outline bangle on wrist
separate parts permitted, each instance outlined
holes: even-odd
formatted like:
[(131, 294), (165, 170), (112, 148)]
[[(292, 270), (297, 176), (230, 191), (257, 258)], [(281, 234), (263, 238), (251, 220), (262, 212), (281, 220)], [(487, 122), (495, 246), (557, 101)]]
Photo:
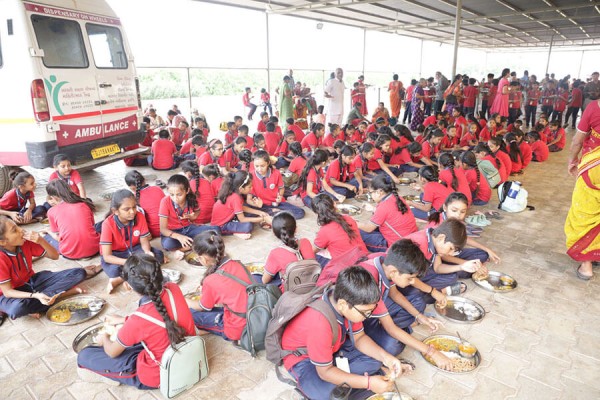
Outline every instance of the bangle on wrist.
[(431, 295), (435, 289), (436, 288), (432, 287), (431, 288), (428, 294)]

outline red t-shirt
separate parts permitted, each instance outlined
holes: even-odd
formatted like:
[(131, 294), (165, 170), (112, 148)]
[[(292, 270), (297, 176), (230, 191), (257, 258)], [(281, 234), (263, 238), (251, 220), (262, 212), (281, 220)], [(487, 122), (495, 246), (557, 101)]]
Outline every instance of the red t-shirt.
[(80, 174), (77, 170), (71, 170), (70, 175), (66, 177), (60, 176), (56, 170), (49, 176), (48, 181), (49, 182), (56, 179), (63, 179), (68, 185), (72, 191), (78, 195), (80, 195), (79, 189), (77, 185), (82, 182)]
[(200, 210), (198, 217), (194, 221), (195, 224), (205, 224), (210, 222), (213, 209), (215, 202), (215, 196), (211, 183), (206, 179), (200, 176), (199, 181), (199, 188), (196, 192), (196, 179), (194, 178), (190, 179), (190, 190), (196, 194), (197, 199)]
[(321, 138), (317, 138), (315, 134), (312, 132), (308, 133), (301, 142), (301, 145), (303, 152), (312, 152), (314, 148), (315, 149), (318, 148), (321, 143)]
[[(455, 168), (454, 170), (458, 183), (458, 187), (457, 191), (464, 194), (467, 198), (470, 205), (472, 202), (472, 196), (471, 192), (469, 188), (469, 184), (466, 178), (463, 170), (459, 168)], [(452, 187), (452, 174), (449, 169), (445, 169), (440, 171), (439, 176), (440, 181), (444, 182), (449, 189), (454, 192), (455, 191)]]
[(243, 213), (243, 200), (241, 196), (237, 193), (232, 193), (226, 200), (225, 205), (219, 200), (216, 201), (213, 207), (213, 211), (210, 225), (217, 226), (222, 226), (229, 222), (233, 219), (235, 215)]
[(447, 133), (442, 139), (440, 143), (440, 148), (451, 148), (451, 150), (455, 146), (459, 144), (459, 139), (458, 135), (456, 135), (452, 138), (450, 138)]
[(509, 155), (505, 152), (501, 150), (498, 150), (495, 154), (497, 158), (501, 160), (502, 166), (503, 167), (505, 171), (505, 176), (507, 180), (509, 176), (512, 171), (512, 162)]
[(174, 230), (181, 229), (191, 224), (191, 222), (187, 219), (182, 218), (183, 215), (192, 213), (196, 210), (191, 209), (186, 202), (185, 208), (181, 208), (174, 203), (169, 196), (165, 196), (161, 201), (159, 207), (159, 217), (163, 218), (167, 218), (168, 222), (167, 226), (169, 230)]
[(225, 166), (225, 161), (223, 156), (219, 157), (218, 159), (213, 158), (212, 154), (210, 151), (206, 151), (199, 156), (197, 160), (199, 166), (205, 166), (211, 164), (217, 164), (220, 166)]
[(30, 199), (34, 198), (33, 192), (29, 192), (22, 194), (19, 189), (15, 188), (5, 193), (0, 200), (0, 209), (8, 211), (19, 211), (23, 209), (27, 204)]
[(247, 107), (250, 105), (250, 97), (249, 93), (245, 93), (242, 97), (243, 105)]
[(349, 165), (345, 165), (341, 166), (340, 164), (339, 157), (331, 162), (326, 173), (325, 178), (326, 182), (331, 186), (331, 177), (341, 182), (346, 182), (350, 180), (351, 174)]
[(348, 138), (351, 143), (356, 143), (360, 144), (364, 143), (365, 137), (366, 136), (362, 133), (361, 133), (359, 129), (356, 129), (353, 134), (352, 137)]
[(532, 106), (537, 106), (540, 95), (540, 91), (535, 89), (531, 89), (527, 91), (527, 105)]
[(368, 260), (360, 263), (360, 266), (369, 272), (373, 277), (376, 283), (378, 284), (381, 295), (380, 299), (372, 313), (371, 318), (381, 318), (390, 314), (385, 303), (385, 301), (388, 297), (390, 288), (395, 284), (387, 278), (383, 272), (382, 261), (385, 257), (385, 253), (371, 253)]
[[(207, 311), (209, 311), (218, 304), (226, 305), (223, 318), (224, 329), (224, 333), (229, 340), (240, 340), (243, 329), (246, 325), (246, 320), (231, 312), (230, 309), (238, 313), (246, 313), (248, 297), (245, 287), (229, 278), (215, 273), (213, 273), (205, 278), (202, 285), (202, 295), (199, 302), (200, 306)], [(242, 265), (237, 261), (227, 259), (217, 268), (235, 276), (245, 282), (251, 283)]]
[(381, 167), (378, 161), (379, 160), (384, 160), (382, 152), (379, 149), (375, 148), (374, 151), (374, 155), (372, 159), (367, 162), (367, 169), (371, 171), (377, 171), (381, 169)]
[(146, 132), (146, 134), (142, 142), (141, 143), (142, 146), (146, 147), (150, 147), (152, 144), (154, 140), (154, 136), (155, 134), (153, 130), (152, 129), (148, 129)]
[[(522, 156), (519, 156), (517, 161), (513, 161), (510, 157), (510, 153), (509, 155), (509, 159), (511, 160), (511, 173), (515, 173), (520, 171), (523, 169), (522, 160)], [(509, 152), (510, 150), (508, 144), (506, 147), (506, 151)]]
[(139, 245), (141, 237), (151, 237), (145, 218), (140, 213), (139, 212), (133, 221), (126, 225), (123, 225), (114, 215), (107, 217), (103, 222), (100, 237), (100, 251), (102, 254), (102, 245), (111, 245), (112, 251), (125, 251)]
[(359, 170), (363, 173), (363, 176), (365, 174), (368, 168), (367, 169), (368, 162), (362, 158), (363, 157), (360, 154), (356, 155), (351, 165), (350, 171), (353, 173)]
[(519, 145), (521, 151), (522, 157), (522, 167), (524, 168), (528, 166), (532, 159), (532, 152), (531, 147), (528, 142), (522, 141)]
[(453, 191), (452, 189), (445, 186), (438, 182), (427, 182), (423, 188), (423, 202), (427, 203), (431, 203), (433, 208), (438, 211), (441, 210), (444, 203), (447, 198)]
[(421, 251), (425, 256), (428, 261), (433, 262), (433, 257), (437, 254), (428, 228), (422, 230), (415, 232), (405, 238), (411, 240), (418, 245)]
[(332, 259), (340, 256), (352, 249), (357, 247), (367, 253), (369, 253), (360, 235), (357, 223), (350, 217), (346, 215), (342, 215), (342, 216), (350, 226), (352, 231), (355, 232), (355, 238), (351, 240), (348, 235), (343, 229), (341, 225), (335, 222), (331, 222), (321, 227), (317, 233), (314, 242), (315, 246), (321, 249), (327, 249), (331, 255)]
[(284, 140), (278, 146), (276, 150), (276, 154), (275, 155), (279, 157), (287, 157), (289, 152), (289, 144), (288, 142)]
[(478, 93), (478, 88), (474, 86), (468, 86), (463, 89), (464, 102), (463, 103), (464, 107), (468, 107), (470, 108), (475, 107), (475, 103)]
[[(312, 189), (312, 193), (317, 194), (321, 191), (322, 187), (323, 172), (322, 168), (317, 171), (313, 168), (311, 168), (307, 175), (306, 182), (313, 182)], [(307, 195), (306, 189), (301, 188), (300, 192), (300, 196), (304, 199)]]
[(270, 101), (270, 94), (267, 92), (261, 94), (261, 101), (264, 103), (269, 103)]
[(246, 135), (246, 136), (237, 135), (239, 136), (237, 137), (244, 137), (246, 140), (246, 144), (245, 148), (247, 149), (251, 149), (254, 145), (254, 141), (252, 137)]
[(486, 178), (480, 172), (479, 185), (477, 180), (477, 171), (473, 168), (464, 171), (465, 176), (469, 184), (470, 191), (473, 192), (477, 189), (478, 185), (479, 189), (475, 198), (479, 200), (487, 202), (490, 200), (492, 192), (488, 182)]
[(279, 141), (280, 139), (276, 132), (267, 132), (264, 134), (265, 142), (265, 150), (270, 154), (268, 155), (275, 156), (277, 153), (277, 149), (279, 145)]
[[(161, 360), (164, 352), (170, 345), (166, 329), (136, 315), (130, 315), (117, 335), (117, 342), (126, 347), (131, 347), (143, 342), (157, 360)], [(169, 289), (173, 296), (177, 315), (177, 324), (184, 329), (186, 336), (191, 336), (195, 335), (194, 321), (180, 288), (175, 283), (165, 283), (164, 287)], [(139, 379), (144, 385), (157, 388), (160, 384), (160, 369), (144, 348), (137, 356), (136, 368)], [(160, 321), (164, 321), (151, 301), (146, 301), (135, 311), (154, 318)], [(160, 296), (169, 316), (173, 318), (174, 314), (169, 296), (166, 290), (163, 290)]]
[(463, 126), (467, 127), (468, 123), (465, 117), (461, 116), (459, 116), (459, 117), (455, 119), (454, 124), (456, 127), (456, 136), (459, 140), (462, 136), (463, 132)]
[[(311, 242), (307, 238), (298, 239), (298, 250), (295, 250), (282, 244), (279, 246), (272, 249), (267, 258), (265, 265), (265, 273), (274, 276), (278, 274), (282, 277), (285, 275), (286, 269), (289, 264), (298, 260), (297, 251), (299, 251), (303, 259), (314, 259), (315, 257)], [(281, 286), (283, 292), (283, 283)]]
[(473, 141), (477, 141), (477, 137), (469, 132), (465, 132), (467, 133), (463, 134), (460, 140), (459, 145), (461, 147), (469, 146), (473, 145), (470, 143)]
[(431, 115), (424, 120), (423, 125), (426, 127), (433, 124), (437, 124), (437, 119), (436, 115)]
[(258, 122), (257, 127), (257, 131), (261, 133), (267, 132), (266, 131), (266, 123), (261, 120), (261, 121)]
[(342, 140), (341, 136), (335, 137), (330, 133), (326, 134), (322, 141), (322, 145), (326, 147), (333, 148), (335, 141), (339, 139)]
[(577, 88), (573, 88), (571, 94), (571, 98), (572, 98), (571, 102), (570, 107), (575, 107), (579, 108), (582, 106), (583, 100), (583, 95), (581, 89)]
[(235, 152), (233, 148), (228, 148), (230, 149), (226, 150), (222, 157), (226, 167), (228, 162), (230, 168), (235, 168), (239, 163), (239, 154)]
[(556, 91), (553, 89), (544, 89), (542, 93), (542, 105), (547, 106), (552, 106), (554, 102), (554, 96), (556, 95)]
[[(390, 194), (378, 204), (374, 213), (369, 221), (378, 226), (380, 233), (385, 237), (389, 247), (398, 240), (417, 230), (416, 219), (407, 205), (407, 211), (403, 214), (399, 211), (397, 206), (396, 197)], [(406, 204), (401, 197), (400, 201)]]
[(159, 209), (161, 201), (166, 195), (160, 187), (147, 185), (140, 190), (140, 196), (139, 205), (144, 211), (147, 224), (150, 232), (153, 237), (160, 237), (160, 224)]
[(520, 91), (515, 91), (510, 93), (509, 100), (510, 98), (509, 108), (516, 109), (520, 109), (521, 107), (522, 92)]
[(481, 131), (479, 137), (479, 141), (482, 142), (486, 142), (490, 140), (492, 136), (492, 135), (487, 126), (485, 126)]
[(78, 259), (93, 256), (98, 253), (98, 246), (100, 239), (100, 235), (95, 231), (94, 224), (94, 215), (91, 209), (84, 203), (70, 203), (62, 202), (48, 209), (49, 228), (51, 232), (58, 234), (59, 238), (59, 251), (62, 255), (71, 259)]
[(181, 146), (183, 142), (189, 138), (190, 133), (190, 129), (188, 128), (183, 131), (181, 131), (181, 130), (177, 128), (172, 130), (171, 141), (177, 146)]
[(422, 150), (421, 152), (422, 156), (430, 159), (433, 155), (434, 156), (439, 153), (439, 145), (432, 147), (431, 143), (429, 141), (426, 141), (422, 142)]
[(289, 171), (296, 174), (300, 176), (307, 162), (307, 160), (300, 156), (298, 156), (292, 160), (289, 167), (288, 166), (288, 171)]
[(561, 112), (565, 110), (568, 99), (569, 93), (566, 91), (560, 90), (558, 93), (554, 103), (554, 111)]
[(543, 162), (547, 160), (549, 156), (549, 150), (547, 144), (543, 142), (540, 140), (530, 143), (533, 155), (535, 156), (535, 160), (539, 162)]
[(181, 153), (179, 154), (189, 154), (191, 150), (192, 146), (192, 140), (190, 139), (183, 143), (182, 145), (179, 152)]
[[(0, 252), (0, 283), (10, 282), (13, 289), (19, 288), (28, 282), (30, 278), (35, 274), (32, 265), (32, 257), (42, 257), (47, 253), (41, 245), (26, 240), (23, 245), (17, 249), (17, 253), (12, 253), (5, 250)], [(2, 292), (0, 289), (0, 296)]]
[[(280, 171), (274, 168), (269, 168), (267, 172), (266, 176), (259, 175), (255, 169), (252, 173), (253, 177), (252, 193), (261, 199), (265, 205), (270, 205), (275, 202), (280, 190), (284, 188), (283, 178), (282, 177)], [(282, 197), (281, 202), (286, 201)]]
[(167, 170), (172, 168), (174, 163), (173, 155), (177, 152), (176, 145), (171, 141), (167, 139), (159, 139), (153, 143), (151, 151), (153, 155), (152, 165), (155, 169), (162, 170)]
[(301, 128), (297, 125), (296, 124), (292, 124), (287, 127), (287, 130), (289, 130), (295, 133), (295, 141), (300, 142), (304, 139), (305, 135), (305, 134)]

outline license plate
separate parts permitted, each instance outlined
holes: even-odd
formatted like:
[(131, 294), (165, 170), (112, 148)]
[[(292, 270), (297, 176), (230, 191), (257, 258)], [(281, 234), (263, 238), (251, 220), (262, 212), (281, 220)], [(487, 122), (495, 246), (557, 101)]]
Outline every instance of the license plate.
[(120, 152), (121, 150), (118, 144), (112, 144), (107, 146), (96, 148), (91, 150), (91, 154), (93, 159), (96, 159), (112, 155)]

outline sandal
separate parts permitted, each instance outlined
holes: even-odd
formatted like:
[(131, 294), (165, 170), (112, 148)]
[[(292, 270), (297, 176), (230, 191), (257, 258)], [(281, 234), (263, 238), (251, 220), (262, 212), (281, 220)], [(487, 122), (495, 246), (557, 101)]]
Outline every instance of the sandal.
[(453, 296), (461, 295), (461, 294), (465, 293), (467, 289), (467, 285), (464, 282), (458, 281), (453, 284), (447, 287), (445, 291), (446, 291), (446, 294)]
[(581, 280), (586, 281), (590, 281), (593, 276), (593, 275), (591, 276), (585, 275), (580, 272), (581, 265), (575, 267), (576, 276)]
[(485, 214), (486, 217), (499, 220), (504, 219), (498, 211), (489, 210), (491, 211), (487, 211)]
[(93, 278), (103, 271), (103, 269), (101, 265), (90, 265), (84, 268), (85, 272), (86, 270), (86, 279), (91, 279)]
[(157, 186), (162, 189), (166, 189), (167, 185), (164, 183), (165, 182), (159, 179), (156, 179), (155, 184)]

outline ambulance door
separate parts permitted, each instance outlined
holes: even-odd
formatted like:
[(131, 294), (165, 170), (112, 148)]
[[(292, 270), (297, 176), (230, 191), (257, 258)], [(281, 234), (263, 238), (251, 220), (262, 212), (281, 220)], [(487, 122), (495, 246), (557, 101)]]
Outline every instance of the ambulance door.
[[(89, 22), (84, 25), (90, 46), (93, 60), (90, 60), (93, 64), (102, 112), (102, 123), (104, 138), (116, 138), (120, 135), (139, 130), (138, 124), (139, 110), (134, 67), (130, 57), (127, 53), (125, 43), (121, 29), (119, 19), (110, 19), (111, 23), (102, 24)], [(118, 145), (114, 144), (96, 150), (103, 154), (91, 154), (96, 158), (119, 152)]]

